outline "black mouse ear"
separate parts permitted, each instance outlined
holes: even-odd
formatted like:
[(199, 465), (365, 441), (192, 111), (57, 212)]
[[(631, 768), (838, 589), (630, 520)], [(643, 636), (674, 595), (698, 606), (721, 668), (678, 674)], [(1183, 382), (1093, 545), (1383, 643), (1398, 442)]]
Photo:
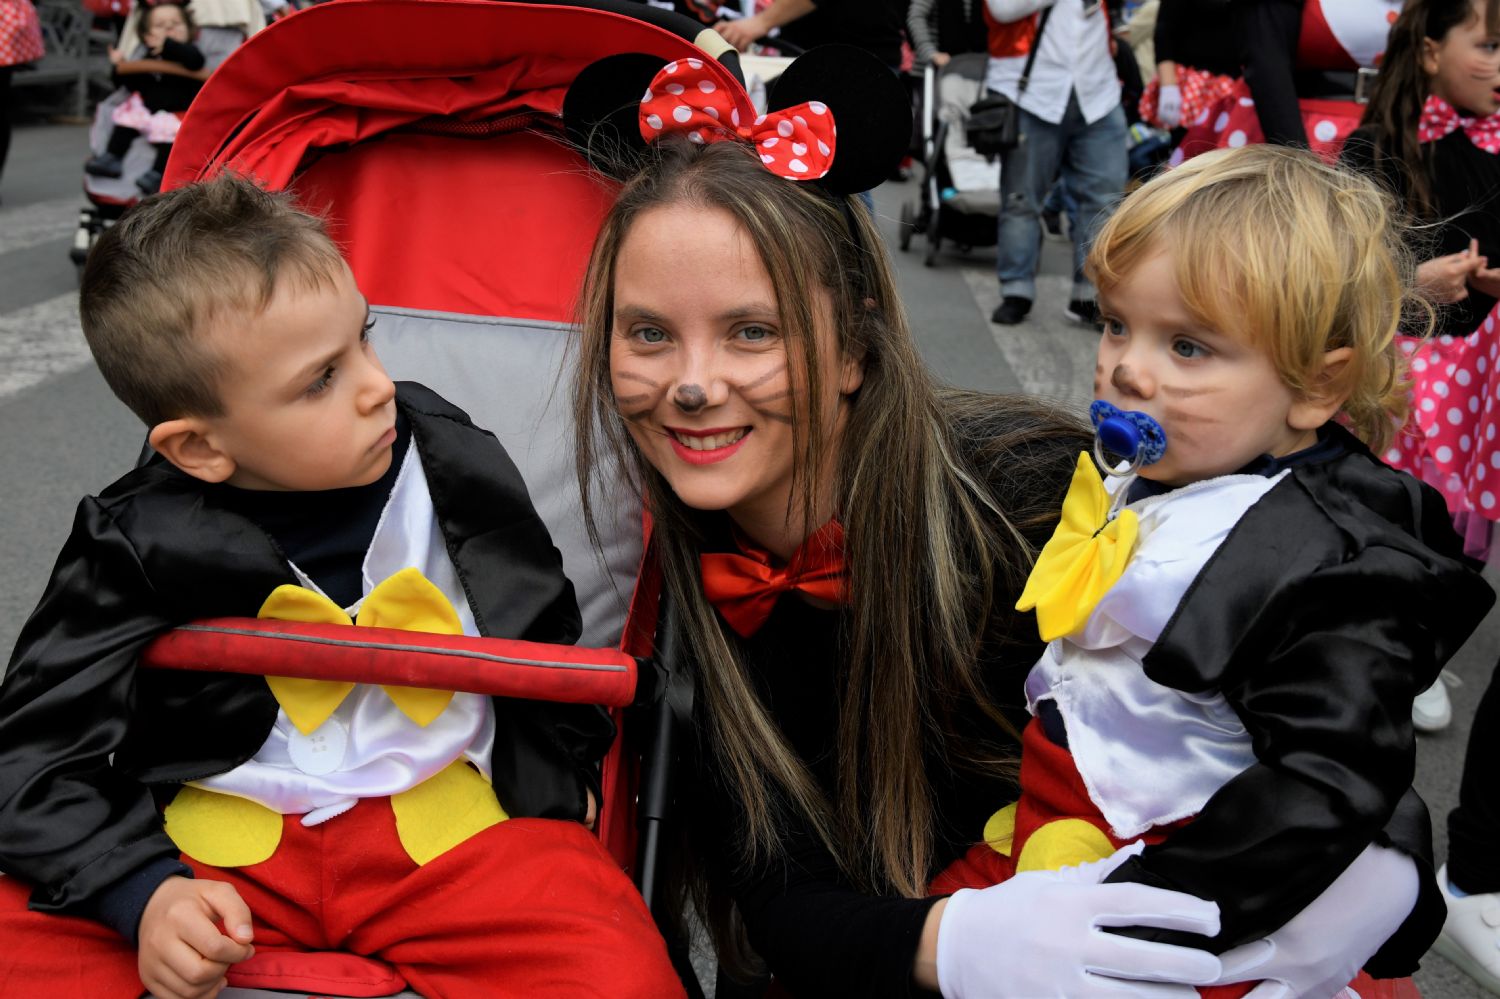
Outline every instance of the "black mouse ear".
[(661, 57), (645, 53), (621, 53), (597, 60), (579, 73), (565, 95), (562, 112), (565, 131), (571, 141), (584, 153), (595, 168), (608, 176), (623, 180), (635, 172), (643, 162), (646, 146), (640, 133), (639, 118), (641, 100), (653, 79), (665, 63)]
[(889, 177), (909, 148), (913, 119), (910, 99), (900, 78), (874, 55), (856, 47), (838, 44), (815, 47), (793, 61), (771, 85), (767, 100), (769, 110), (779, 110), (810, 101), (820, 101), (831, 109), (838, 133), (832, 169), (816, 183), (834, 193), (848, 195), (872, 189)]

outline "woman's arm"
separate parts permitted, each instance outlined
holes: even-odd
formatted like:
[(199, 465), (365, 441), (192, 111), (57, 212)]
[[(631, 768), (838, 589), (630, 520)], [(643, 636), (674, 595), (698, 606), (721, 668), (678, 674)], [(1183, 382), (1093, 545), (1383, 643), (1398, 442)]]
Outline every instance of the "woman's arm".
[(939, 52), (931, 23), (934, 12), (935, 0), (911, 0), (907, 15), (907, 31), (916, 61), (920, 65), (933, 64), (935, 55)]

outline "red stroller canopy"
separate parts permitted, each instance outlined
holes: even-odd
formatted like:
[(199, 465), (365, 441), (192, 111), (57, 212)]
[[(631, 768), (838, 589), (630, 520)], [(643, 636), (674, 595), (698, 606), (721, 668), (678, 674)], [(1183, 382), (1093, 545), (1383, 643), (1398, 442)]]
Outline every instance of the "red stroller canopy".
[(306, 206), (326, 213), (369, 300), (402, 308), (553, 321), (568, 321), (594, 234), (614, 192), (562, 140), (560, 111), (567, 88), (584, 66), (616, 52), (643, 52), (669, 59), (705, 54), (691, 43), (703, 26), (638, 4), (571, 6), (465, 0), (338, 0), (296, 13), (251, 38), (220, 67), (194, 102), (174, 149), (164, 185), (169, 188), (230, 169), (256, 177), (274, 189), (293, 185)]

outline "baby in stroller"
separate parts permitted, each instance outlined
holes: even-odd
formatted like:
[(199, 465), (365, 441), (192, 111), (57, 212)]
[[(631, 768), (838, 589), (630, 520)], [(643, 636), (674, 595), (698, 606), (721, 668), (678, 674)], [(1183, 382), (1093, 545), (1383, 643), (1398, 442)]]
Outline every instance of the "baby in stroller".
[(125, 155), (134, 139), (143, 134), (156, 152), (152, 168), (134, 179), (137, 187), (145, 194), (155, 193), (160, 188), (170, 150), (180, 125), (180, 114), (185, 112), (203, 83), (204, 53), (192, 43), (193, 25), (187, 9), (175, 3), (160, 3), (144, 12), (141, 39), (148, 58), (129, 60), (116, 48), (108, 50), (117, 82), (131, 91), (124, 103), (114, 108), (111, 116), (114, 125), (104, 151), (90, 158), (83, 169), (91, 175), (118, 178), (123, 174)]
[(246, 180), (228, 176), (148, 199), (100, 238), (85, 272), (80, 311), (91, 348), (110, 386), (148, 425), (157, 457), (84, 502), (39, 605), (22, 632), (0, 693), (0, 870), (0, 979), (19, 994), (44, 994), (66, 981), (73, 995), (190, 997), (215, 993), (231, 965), (259, 951), (336, 948), (385, 959), (421, 994), (470, 997), (538, 992), (656, 997), (682, 992), (642, 897), (585, 825), (598, 794), (596, 765), (614, 735), (609, 717), (596, 707), (318, 680), (137, 669), (140, 648), (167, 628), (209, 616), (265, 617), (572, 643), (580, 627), (572, 584), (514, 466), (498, 442), (434, 392), (413, 383), (392, 384), (371, 347), (369, 307), (320, 221)]

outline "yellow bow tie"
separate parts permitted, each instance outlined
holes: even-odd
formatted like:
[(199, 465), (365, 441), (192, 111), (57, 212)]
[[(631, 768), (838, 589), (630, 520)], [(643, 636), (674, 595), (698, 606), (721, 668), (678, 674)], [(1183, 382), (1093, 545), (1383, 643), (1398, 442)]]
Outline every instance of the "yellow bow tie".
[[(315, 591), (296, 585), (281, 585), (272, 592), (259, 611), (258, 618), (315, 623), (353, 625), (456, 635), (463, 632), (456, 610), (441, 591), (415, 568), (406, 568), (382, 581), (367, 594), (354, 621), (330, 599)], [(304, 734), (309, 734), (323, 724), (356, 685), (351, 682), (268, 676), (266, 681), (290, 721)], [(453, 691), (386, 685), (382, 687), (405, 716), (424, 728), (441, 714), (453, 696)]]
[(1090, 456), (1081, 453), (1068, 493), (1063, 502), (1061, 522), (1039, 556), (1015, 609), (1024, 611), (1035, 608), (1041, 639), (1049, 642), (1081, 629), (1101, 598), (1123, 573), (1138, 536), (1138, 519), (1133, 511), (1126, 509), (1109, 521), (1110, 498)]

